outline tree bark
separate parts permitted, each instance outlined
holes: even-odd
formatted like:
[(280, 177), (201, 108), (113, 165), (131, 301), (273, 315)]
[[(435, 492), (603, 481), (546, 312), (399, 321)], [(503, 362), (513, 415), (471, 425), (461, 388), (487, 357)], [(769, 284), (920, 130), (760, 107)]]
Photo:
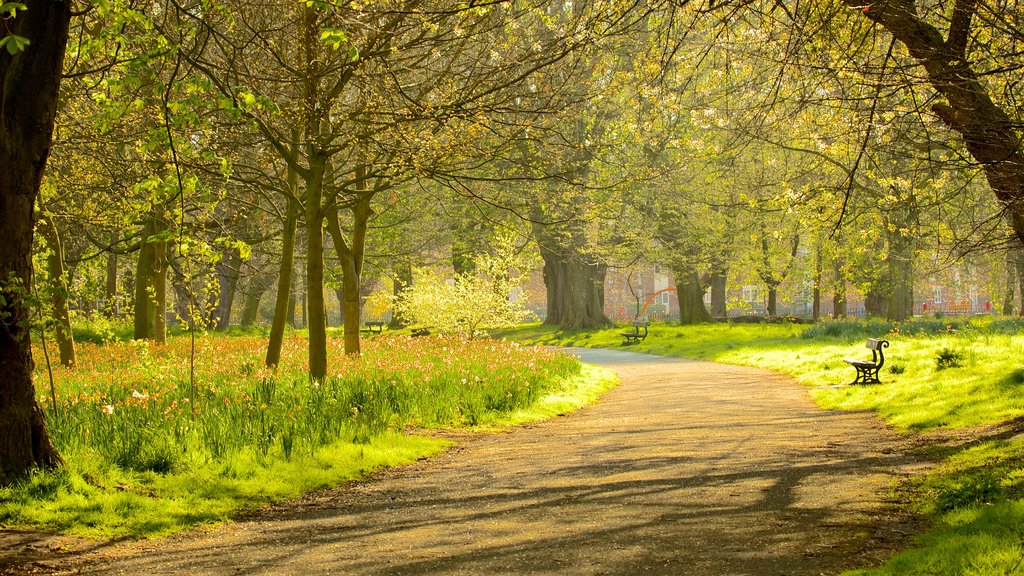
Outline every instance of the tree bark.
[(558, 326), (563, 329), (588, 329), (608, 327), (613, 324), (604, 313), (604, 284), (607, 268), (599, 263), (589, 261), (574, 248), (556, 249), (542, 247), (540, 251), (544, 262), (543, 275), (546, 288), (547, 306), (547, 314), (544, 323)]
[(160, 210), (154, 210), (149, 216), (144, 226), (142, 244), (139, 250), (136, 271), (135, 293), (134, 340), (147, 339), (162, 344), (166, 342), (166, 324), (167, 244), (162, 237), (165, 227)]
[(33, 235), (35, 220), (35, 205), (50, 149), (71, 12), (71, 3), (48, 0), (22, 0), (27, 9), (4, 21), (7, 32), (28, 39), (31, 43), (13, 55), (0, 49), (0, 297), (0, 432), (0, 486), (26, 475), (34, 468), (55, 466), (61, 461), (51, 443), (42, 413), (36, 402), (32, 375), (34, 366), (30, 342), (30, 311), (26, 298), (31, 289)]
[(243, 307), (240, 319), (240, 325), (247, 328), (253, 326), (256, 322), (258, 318), (261, 299), (268, 289), (268, 279), (264, 273), (257, 273), (250, 278), (248, 285), (244, 293), (244, 298)]
[(74, 341), (71, 327), (68, 303), (69, 283), (64, 262), (64, 252), (59, 231), (50, 217), (45, 217), (40, 222), (39, 228), (45, 239), (49, 249), (47, 256), (47, 273), (49, 284), (50, 300), (55, 327), (54, 334), (58, 344), (60, 363), (68, 367), (74, 366), (76, 361)]
[(103, 315), (109, 318), (115, 318), (119, 316), (118, 289), (117, 275), (118, 269), (118, 259), (116, 253), (110, 251), (107, 256)]
[(890, 304), (889, 297), (877, 289), (872, 288), (866, 293), (864, 303), (866, 315), (880, 317), (887, 317)]
[(944, 39), (941, 32), (919, 16), (914, 0), (893, 0), (865, 3), (860, 0), (844, 0), (848, 4), (890, 32), (925, 69), (930, 84), (947, 102), (932, 105), (932, 111), (952, 129), (961, 134), (971, 155), (982, 167), (992, 191), (1006, 209), (1013, 229), (1020, 240), (1024, 241), (1024, 152), (1021, 148), (1021, 137), (1010, 117), (994, 103), (965, 54), (971, 21), (977, 8), (976, 2), (955, 2), (948, 39)]
[[(401, 262), (394, 268), (395, 276), (393, 290), (393, 294), (396, 301), (402, 298), (406, 289), (412, 286), (413, 282), (413, 272), (411, 264), (407, 262)], [(390, 328), (400, 328), (408, 324), (393, 307), (393, 311), (391, 320), (389, 324)]]
[(710, 275), (711, 305), (711, 309), (710, 313), (713, 318), (726, 318), (728, 314), (727, 303), (727, 274), (724, 266), (716, 266)]
[[(293, 270), (296, 232), (300, 208), (298, 201), (293, 198), (289, 198), (285, 222), (282, 233), (282, 249), (278, 275), (274, 314), (271, 326), (265, 363), (269, 368), (279, 365), (285, 327), (289, 314), (289, 308), (294, 309), (294, 305), (290, 306), (292, 293), (291, 287)], [(289, 171), (289, 185), (293, 194), (297, 189), (297, 176), (293, 171)]]
[(847, 301), (846, 294), (847, 290), (846, 279), (843, 273), (843, 264), (841, 259), (837, 258), (834, 262), (833, 270), (834, 274), (833, 297), (833, 318), (845, 318), (847, 315)]
[(327, 215), (327, 224), (342, 270), (342, 286), (341, 293), (342, 299), (344, 346), (346, 355), (355, 355), (360, 353), (361, 296), (360, 292), (362, 271), (368, 222), (374, 213), (370, 205), (372, 194), (365, 191), (356, 199), (352, 207), (353, 225), (351, 242), (347, 241), (341, 229), (337, 206), (334, 202)]
[(226, 330), (230, 325), (231, 314), (235, 295), (237, 288), (242, 260), (237, 249), (232, 248), (223, 255), (218, 263), (216, 272), (219, 291), (215, 317), (217, 330)]
[(912, 251), (909, 239), (898, 238), (893, 244), (889, 260), (889, 272), (892, 290), (886, 315), (887, 320), (901, 322), (910, 318), (913, 314), (913, 266)]
[(823, 256), (821, 244), (823, 239), (819, 234), (818, 242), (816, 246), (815, 259), (815, 264), (812, 295), (812, 321), (815, 322), (819, 321), (821, 310), (821, 290), (823, 275)]
[(1005, 260), (1006, 270), (1006, 279), (1004, 299), (1003, 300), (1002, 313), (1009, 316), (1014, 313), (1015, 305), (1015, 292), (1017, 283), (1016, 274), (1017, 268), (1015, 254), (1012, 249), (1007, 252)]
[(768, 285), (766, 308), (768, 316), (773, 317), (777, 316), (777, 304), (778, 284), (773, 283)]
[(709, 322), (713, 320), (712, 316), (708, 311), (703, 300), (705, 288), (702, 284), (698, 273), (694, 270), (677, 269), (674, 270), (679, 306), (680, 324), (686, 325)]

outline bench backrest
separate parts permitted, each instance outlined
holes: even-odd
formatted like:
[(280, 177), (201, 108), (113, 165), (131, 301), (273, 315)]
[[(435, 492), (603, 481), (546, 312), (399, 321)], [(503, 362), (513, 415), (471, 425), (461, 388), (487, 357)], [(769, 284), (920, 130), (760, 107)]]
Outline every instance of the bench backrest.
[(635, 327), (646, 327), (650, 325), (650, 321), (633, 321), (632, 324)]
[(883, 348), (889, 346), (889, 342), (882, 339), (867, 339), (866, 348), (871, 349), (872, 351), (872, 361), (877, 364), (876, 368), (879, 369), (884, 365), (885, 360), (883, 350)]

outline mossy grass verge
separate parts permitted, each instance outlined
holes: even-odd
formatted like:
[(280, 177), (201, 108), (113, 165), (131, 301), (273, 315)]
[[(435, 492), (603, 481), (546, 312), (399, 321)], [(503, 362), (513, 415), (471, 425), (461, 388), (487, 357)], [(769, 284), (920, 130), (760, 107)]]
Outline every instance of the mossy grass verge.
[(285, 344), (282, 364), (274, 371), (262, 367), (263, 339), (256, 336), (203, 336), (198, 343), (195, 386), (188, 380), (189, 337), (172, 337), (165, 347), (138, 341), (80, 345), (78, 366), (72, 369), (55, 366), (53, 391), (47, 377), (37, 376), (38, 401), (48, 415), (52, 436), (67, 465), (0, 489), (0, 527), (41, 530), (97, 538), (164, 536), (198, 524), (222, 522), (244, 511), (363, 477), (376, 469), (404, 464), (439, 452), (449, 444), (448, 440), (401, 432), (426, 428), (499, 428), (553, 416), (586, 405), (616, 382), (609, 372), (581, 365), (576, 358), (499, 341), (466, 341), (449, 338), (378, 337), (364, 342), (364, 353), (356, 359), (340, 355), (341, 341), (331, 341), (334, 375), (315, 383), (304, 376), (304, 340), (295, 334)]
[[(899, 554), (879, 567), (850, 572), (859, 576), (900, 575), (964, 575), (989, 576), (1024, 573), (1024, 430), (1024, 320), (1001, 318), (929, 318), (897, 323), (874, 320), (822, 322), (814, 325), (778, 324), (709, 324), (693, 326), (653, 325), (646, 341), (624, 347), (620, 327), (603, 330), (566, 332), (538, 323), (500, 332), (500, 336), (524, 343), (609, 348), (759, 367), (784, 373), (810, 387), (810, 394), (824, 409), (873, 410), (898, 430), (906, 433), (959, 439), (955, 442), (925, 445), (941, 465), (896, 487), (902, 501), (931, 520), (933, 528), (917, 538), (912, 549)], [(866, 337), (890, 340), (880, 385), (848, 385), (855, 373), (842, 359), (872, 357), (864, 345)]]

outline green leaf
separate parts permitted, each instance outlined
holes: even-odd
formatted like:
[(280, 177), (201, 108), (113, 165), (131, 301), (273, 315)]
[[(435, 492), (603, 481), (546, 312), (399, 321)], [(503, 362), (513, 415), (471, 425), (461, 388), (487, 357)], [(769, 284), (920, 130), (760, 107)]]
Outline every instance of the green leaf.
[(13, 56), (22, 51), (31, 43), (27, 38), (15, 35), (8, 35), (0, 39), (0, 48), (6, 48), (9, 54)]
[(5, 15), (8, 17), (15, 17), (18, 10), (26, 10), (27, 8), (24, 4), (17, 2), (3, 2), (0, 6), (0, 15)]

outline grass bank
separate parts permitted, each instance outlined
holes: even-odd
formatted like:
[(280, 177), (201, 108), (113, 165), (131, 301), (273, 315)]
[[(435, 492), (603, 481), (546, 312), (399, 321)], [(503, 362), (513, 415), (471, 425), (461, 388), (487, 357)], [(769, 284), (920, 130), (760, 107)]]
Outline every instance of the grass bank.
[[(1024, 573), (1024, 440), (1019, 433), (1024, 412), (1024, 321), (984, 318), (966, 320), (924, 319), (898, 324), (879, 321), (824, 322), (814, 325), (768, 324), (713, 324), (694, 326), (652, 325), (649, 338), (639, 344), (623, 347), (622, 327), (596, 331), (564, 332), (537, 324), (503, 332), (500, 336), (525, 343), (609, 348), (767, 368), (789, 375), (810, 388), (811, 395), (825, 408), (875, 411), (899, 431), (916, 434), (945, 430), (971, 440), (960, 445), (931, 447), (941, 464), (932, 471), (897, 488), (910, 506), (931, 519), (934, 528), (917, 539), (915, 548), (898, 555), (882, 566), (851, 573), (861, 576), (928, 574), (989, 576)], [(891, 342), (880, 385), (848, 386), (855, 373), (842, 358), (871, 358), (863, 343), (868, 337), (884, 337)]]
[(295, 335), (286, 341), (281, 365), (274, 372), (262, 366), (265, 341), (256, 336), (200, 338), (192, 381), (189, 338), (173, 336), (165, 347), (137, 341), (79, 345), (77, 368), (53, 367), (53, 386), (43, 365), (37, 377), (38, 402), (47, 414), (52, 438), (67, 464), (57, 471), (40, 473), (23, 482), (0, 489), (0, 527), (31, 528), (92, 537), (148, 537), (171, 533), (196, 524), (222, 521), (244, 510), (359, 478), (381, 467), (398, 465), (434, 454), (448, 445), (444, 440), (402, 432), (418, 428), (496, 428), (549, 417), (588, 403), (616, 383), (608, 372), (584, 367), (574, 358), (505, 342), (436, 338), (378, 337), (366, 339), (361, 358), (344, 357), (341, 340), (330, 340), (333, 374), (322, 382), (310, 382), (305, 375), (305, 340)]

